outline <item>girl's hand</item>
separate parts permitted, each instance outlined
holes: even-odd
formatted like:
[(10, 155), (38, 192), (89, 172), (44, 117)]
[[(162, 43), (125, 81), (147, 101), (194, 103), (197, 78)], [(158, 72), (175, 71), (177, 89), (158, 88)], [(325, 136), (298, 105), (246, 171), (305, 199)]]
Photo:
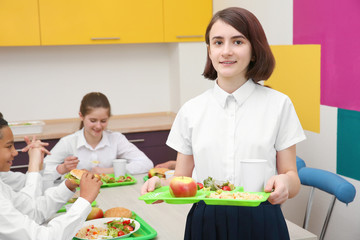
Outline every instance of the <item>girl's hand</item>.
[(28, 171), (31, 172), (38, 172), (42, 169), (43, 165), (44, 154), (50, 154), (50, 153), (44, 146), (48, 146), (48, 143), (41, 142), (40, 140), (35, 140), (37, 139), (34, 135), (31, 141), (28, 137), (23, 138), (27, 144), (27, 146), (21, 150), (24, 152), (28, 152), (29, 158), (29, 162)]
[(156, 165), (155, 168), (166, 168), (174, 170), (176, 165), (176, 161), (174, 160), (169, 160), (169, 161), (162, 163)]
[(34, 135), (31, 141), (26, 135), (24, 138), (24, 139), (27, 144), (27, 146), (22, 149), (22, 152), (27, 152), (32, 148), (40, 148), (42, 152), (42, 153), (50, 155), (51, 153), (44, 147), (46, 146), (50, 145), (49, 144), (45, 142), (41, 142), (41, 140), (37, 140), (35, 136)]
[(281, 175), (276, 175), (271, 177), (268, 181), (265, 187), (264, 191), (267, 192), (272, 192), (269, 197), (268, 200), (271, 204), (275, 205), (276, 204), (281, 204), (285, 202), (289, 197), (289, 193), (288, 176), (285, 174), (279, 174)]
[(57, 166), (57, 169), (58, 173), (62, 175), (67, 173), (74, 169), (76, 169), (79, 162), (78, 158), (75, 156), (69, 156), (65, 158), (64, 163), (61, 164)]
[(155, 190), (157, 188), (161, 187), (161, 181), (159, 177), (155, 176), (146, 181), (143, 185), (141, 189), (141, 195), (143, 195), (149, 192), (151, 192)]
[[(161, 181), (159, 177), (155, 176), (146, 181), (143, 185), (141, 189), (141, 195), (143, 195), (149, 192), (151, 192), (155, 190), (157, 188), (161, 187)], [(152, 204), (162, 203), (163, 201), (161, 200), (157, 200), (159, 201), (156, 201)]]

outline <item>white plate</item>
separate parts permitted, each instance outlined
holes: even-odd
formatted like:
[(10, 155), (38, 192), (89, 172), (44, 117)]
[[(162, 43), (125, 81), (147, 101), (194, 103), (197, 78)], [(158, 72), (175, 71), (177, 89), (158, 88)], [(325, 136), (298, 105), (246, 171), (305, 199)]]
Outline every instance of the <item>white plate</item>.
[[(115, 217), (117, 218), (112, 217), (110, 218), (102, 218), (86, 221), (81, 228), (91, 225), (94, 225), (94, 227), (99, 227), (106, 228), (106, 226), (107, 225), (103, 224), (113, 220), (119, 220), (120, 218), (121, 217)], [(107, 238), (110, 240), (114, 240), (123, 238), (128, 236), (140, 229), (140, 223), (133, 219), (129, 218), (122, 218), (124, 220), (122, 221), (127, 220), (134, 221), (135, 225), (134, 231), (133, 231), (128, 234), (114, 238)], [(87, 239), (82, 238), (74, 237), (74, 239), (85, 240)], [(99, 240), (101, 239), (100, 237)]]

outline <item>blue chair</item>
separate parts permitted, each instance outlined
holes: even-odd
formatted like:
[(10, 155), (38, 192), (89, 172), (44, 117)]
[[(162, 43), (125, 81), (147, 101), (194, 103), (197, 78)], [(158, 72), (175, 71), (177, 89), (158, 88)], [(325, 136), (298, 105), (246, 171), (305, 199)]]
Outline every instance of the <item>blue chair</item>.
[(302, 185), (310, 186), (311, 187), (304, 220), (303, 226), (304, 230), (308, 228), (308, 223), (310, 215), (315, 188), (319, 189), (332, 195), (332, 197), (325, 220), (320, 235), (319, 240), (323, 240), (325, 235), (326, 231), (332, 212), (336, 199), (346, 204), (351, 203), (354, 199), (356, 194), (356, 190), (354, 186), (349, 182), (339, 175), (328, 171), (319, 169), (306, 167), (305, 162), (300, 158), (296, 156), (296, 161), (298, 173), (300, 180)]

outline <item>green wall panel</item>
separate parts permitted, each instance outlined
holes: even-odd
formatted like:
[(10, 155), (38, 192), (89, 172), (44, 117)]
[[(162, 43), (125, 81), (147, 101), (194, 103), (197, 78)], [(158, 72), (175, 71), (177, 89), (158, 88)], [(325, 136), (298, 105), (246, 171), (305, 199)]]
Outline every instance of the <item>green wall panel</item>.
[(338, 121), (337, 144), (337, 173), (341, 175), (355, 179), (360, 181), (360, 112), (356, 111), (346, 110), (338, 108)]

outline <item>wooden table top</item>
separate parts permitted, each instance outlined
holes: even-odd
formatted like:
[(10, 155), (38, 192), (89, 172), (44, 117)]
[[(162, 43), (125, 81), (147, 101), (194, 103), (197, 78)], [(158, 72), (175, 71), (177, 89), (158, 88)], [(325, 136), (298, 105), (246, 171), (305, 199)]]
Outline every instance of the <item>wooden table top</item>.
[[(109, 122), (108, 129), (114, 131), (118, 131), (122, 133), (146, 132), (153, 131), (170, 130), (173, 122), (175, 118), (176, 114), (172, 112), (158, 112), (156, 113), (133, 114), (129, 115), (115, 115), (111, 117)], [(35, 135), (39, 139), (60, 139), (60, 138), (73, 133), (79, 129), (80, 123), (80, 118), (72, 118), (69, 119), (42, 120), (45, 124), (41, 133), (27, 135)], [(15, 135), (14, 138), (15, 142), (23, 141), (25, 135)]]

